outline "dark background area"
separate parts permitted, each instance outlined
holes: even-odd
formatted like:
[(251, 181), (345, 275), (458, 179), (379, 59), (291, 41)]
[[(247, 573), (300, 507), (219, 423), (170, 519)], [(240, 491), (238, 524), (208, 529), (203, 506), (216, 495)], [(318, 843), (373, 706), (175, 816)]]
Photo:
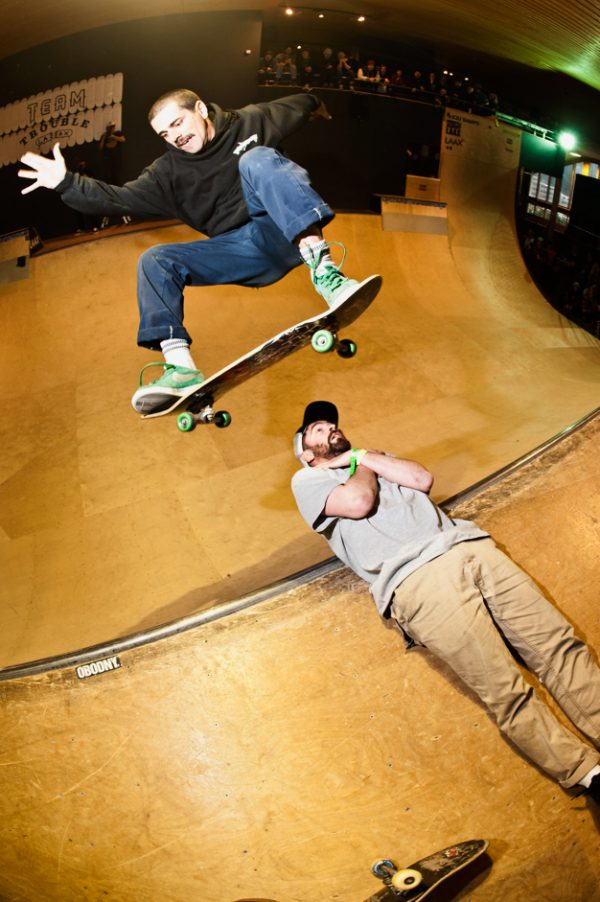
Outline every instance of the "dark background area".
[[(301, 43), (307, 37), (293, 25), (264, 33), (260, 11), (181, 14), (112, 25), (53, 41), (0, 61), (0, 106), (63, 84), (116, 72), (124, 73), (123, 130), (127, 138), (122, 157), (122, 179), (132, 179), (164, 149), (145, 119), (150, 105), (161, 94), (172, 87), (189, 87), (225, 107), (236, 107), (300, 90), (258, 87), (255, 80), (261, 48), (281, 49), (288, 43)], [(285, 150), (310, 171), (315, 185), (337, 209), (354, 210), (371, 208), (374, 193), (402, 193), (407, 147), (427, 147), (433, 156), (440, 139), (441, 110), (424, 104), (345, 91), (319, 90), (335, 119), (330, 123), (317, 121), (287, 141)], [(591, 133), (600, 129), (596, 91), (558, 73), (543, 72), (453, 48), (437, 48), (416, 42), (397, 43), (371, 37), (361, 45), (355, 29), (351, 35), (334, 29), (320, 31), (321, 44), (359, 54), (362, 62), (372, 55), (379, 61), (400, 59), (408, 71), (417, 64), (424, 71), (451, 65), (458, 74), (477, 75), (488, 90), (519, 99), (542, 119), (565, 113), (564, 125)], [(34, 225), (44, 238), (71, 232), (76, 228), (76, 216), (52, 192), (40, 189), (24, 197), (20, 194), (23, 183), (17, 178), (18, 163), (0, 168), (0, 188), (3, 200), (0, 216), (0, 232)], [(70, 168), (84, 158), (93, 172), (101, 173), (96, 142), (64, 150)]]
[(570, 229), (579, 229), (595, 238), (600, 237), (600, 180), (582, 175), (576, 175), (570, 216)]

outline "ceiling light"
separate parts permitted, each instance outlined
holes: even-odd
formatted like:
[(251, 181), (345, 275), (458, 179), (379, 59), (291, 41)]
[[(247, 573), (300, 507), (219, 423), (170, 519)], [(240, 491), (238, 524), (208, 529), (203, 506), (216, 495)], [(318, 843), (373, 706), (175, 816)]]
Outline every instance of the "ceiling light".
[(289, 16), (295, 15), (294, 14), (294, 9), (289, 7), (285, 9), (285, 14)]

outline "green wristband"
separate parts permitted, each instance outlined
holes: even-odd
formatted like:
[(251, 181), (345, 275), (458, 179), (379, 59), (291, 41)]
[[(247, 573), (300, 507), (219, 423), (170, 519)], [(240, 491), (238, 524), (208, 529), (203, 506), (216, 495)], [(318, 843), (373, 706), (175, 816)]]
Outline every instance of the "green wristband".
[(355, 473), (357, 466), (361, 464), (364, 457), (367, 452), (365, 449), (361, 449), (353, 448), (351, 452), (349, 475), (351, 476)]
[(357, 453), (358, 449), (353, 448), (351, 452), (350, 463), (349, 476), (354, 475), (357, 465)]

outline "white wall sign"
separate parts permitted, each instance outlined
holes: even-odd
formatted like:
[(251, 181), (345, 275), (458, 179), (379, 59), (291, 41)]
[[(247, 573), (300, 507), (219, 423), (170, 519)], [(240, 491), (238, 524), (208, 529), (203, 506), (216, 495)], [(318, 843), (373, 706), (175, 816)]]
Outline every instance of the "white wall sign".
[(49, 153), (57, 141), (65, 148), (98, 140), (109, 122), (114, 122), (117, 129), (121, 128), (122, 115), (123, 73), (100, 76), (54, 88), (15, 102), (0, 108), (0, 166), (16, 163), (27, 150), (42, 154)]

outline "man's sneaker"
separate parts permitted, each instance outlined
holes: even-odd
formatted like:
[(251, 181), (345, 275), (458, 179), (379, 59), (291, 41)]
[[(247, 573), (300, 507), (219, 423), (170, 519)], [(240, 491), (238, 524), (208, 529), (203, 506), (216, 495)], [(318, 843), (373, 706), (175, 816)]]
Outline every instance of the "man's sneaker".
[(359, 284), (357, 280), (347, 277), (334, 265), (323, 264), (320, 274), (313, 273), (313, 283), (318, 293), (323, 297), (330, 308), (335, 308), (349, 297), (358, 288)]
[[(191, 394), (204, 380), (204, 376), (199, 370), (191, 369), (161, 362), (148, 364), (143, 367), (140, 373), (139, 386), (132, 398), (132, 405), (137, 412), (146, 414), (151, 413), (165, 412), (175, 405), (178, 400)], [(147, 369), (158, 365), (163, 368), (164, 372), (157, 380), (146, 385), (142, 385), (143, 372)]]
[(314, 247), (312, 255), (309, 259), (303, 254), (306, 264), (310, 270), (313, 284), (317, 292), (323, 297), (330, 308), (338, 306), (355, 292), (360, 284), (357, 280), (346, 277), (341, 271), (345, 256), (345, 248), (337, 242), (343, 251), (342, 260), (338, 267), (329, 257), (329, 245), (323, 241)]

